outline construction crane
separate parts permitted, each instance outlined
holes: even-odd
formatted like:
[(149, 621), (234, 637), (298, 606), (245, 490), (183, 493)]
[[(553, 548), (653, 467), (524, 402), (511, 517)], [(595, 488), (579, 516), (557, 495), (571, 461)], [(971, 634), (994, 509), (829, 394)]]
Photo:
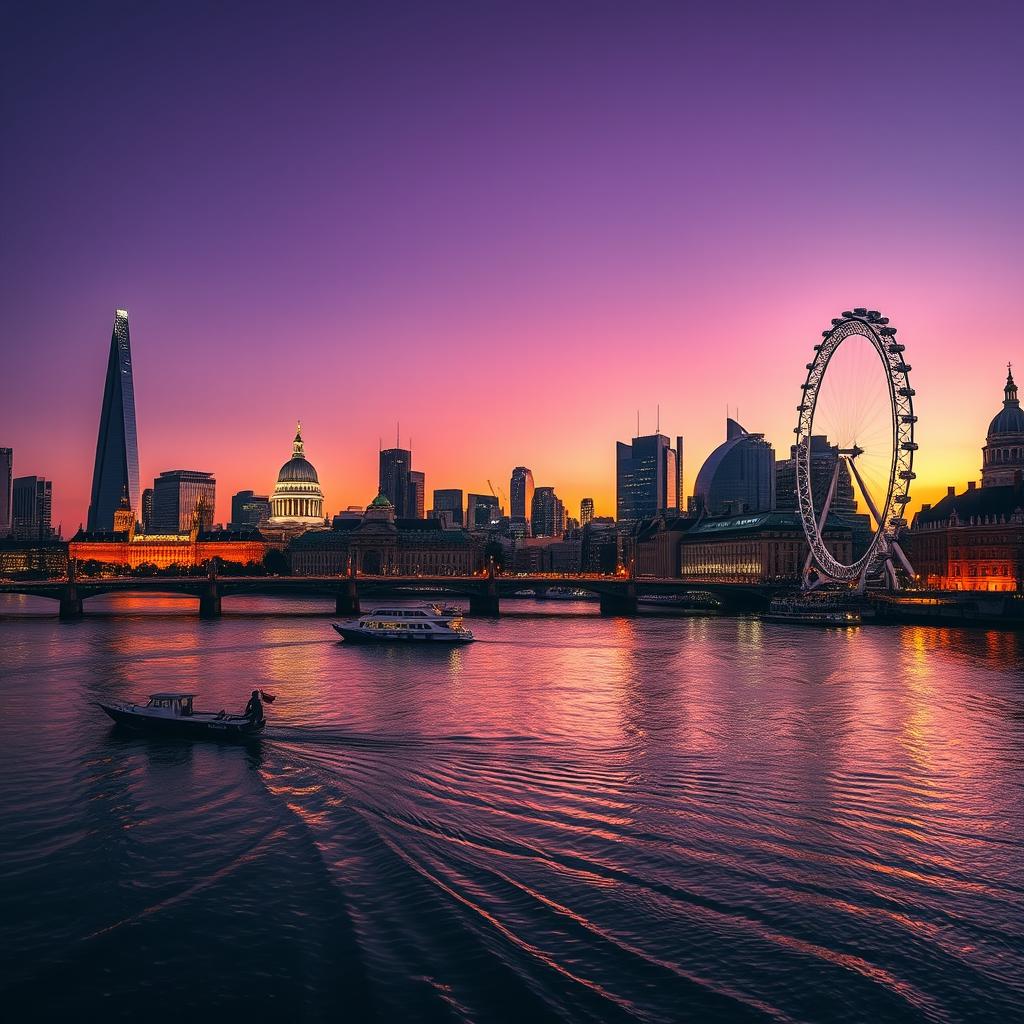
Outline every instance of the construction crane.
[(496, 490), (495, 487), (490, 479), (486, 480), (492, 494), (499, 502), (499, 509), (503, 514), (507, 502), (504, 491), (500, 489)]

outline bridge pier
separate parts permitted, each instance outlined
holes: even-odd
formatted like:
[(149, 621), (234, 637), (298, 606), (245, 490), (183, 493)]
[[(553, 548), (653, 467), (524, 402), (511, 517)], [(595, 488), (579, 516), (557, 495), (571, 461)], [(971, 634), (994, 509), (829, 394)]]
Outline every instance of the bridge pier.
[(336, 594), (336, 614), (340, 616), (358, 616), (361, 610), (358, 592), (355, 580), (350, 578)]
[(500, 603), (497, 582), (490, 577), (480, 589), (470, 594), (470, 614), (476, 616), (483, 616), (496, 617), (500, 615)]
[(59, 620), (64, 622), (80, 620), (83, 616), (83, 603), (81, 598), (74, 593), (70, 595), (65, 595), (60, 598), (59, 605)]
[(599, 593), (600, 607), (600, 615), (605, 616), (622, 616), (631, 617), (636, 615), (638, 607), (635, 584), (629, 583), (620, 590), (615, 592), (603, 592)]
[(221, 617), (221, 598), (219, 594), (202, 594), (199, 600), (199, 614), (201, 619), (215, 619)]

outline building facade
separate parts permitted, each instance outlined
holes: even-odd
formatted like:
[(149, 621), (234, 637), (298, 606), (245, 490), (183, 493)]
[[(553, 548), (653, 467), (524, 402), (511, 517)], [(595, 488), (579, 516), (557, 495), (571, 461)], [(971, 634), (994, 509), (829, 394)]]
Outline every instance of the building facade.
[(152, 529), (155, 534), (176, 534), (190, 531), (195, 511), (200, 510), (200, 530), (212, 531), (216, 496), (216, 482), (212, 473), (190, 470), (164, 471), (154, 482), (153, 494)]
[(392, 504), (399, 518), (405, 518), (414, 515), (410, 503), (410, 476), (412, 469), (412, 450), (396, 447), (381, 450), (379, 454), (379, 492), (387, 497)]
[(523, 536), (531, 536), (531, 524), (532, 508), (535, 489), (533, 474), (529, 468), (522, 466), (516, 466), (511, 473), (509, 497), (510, 505), (510, 519), (518, 525), (522, 524), (519, 531)]
[[(800, 516), (792, 512), (763, 512), (758, 514), (704, 519), (692, 526), (685, 534), (679, 546), (679, 577), (696, 582), (764, 584), (792, 584), (800, 581), (808, 550)], [(824, 545), (838, 561), (848, 565), (852, 561), (853, 543), (851, 529), (828, 518), (823, 534)]]
[[(824, 508), (836, 464), (839, 459), (838, 446), (830, 445), (825, 435), (812, 435), (809, 458), (812, 496), (815, 509), (820, 510)], [(775, 466), (775, 508), (780, 511), (798, 511), (796, 464), (797, 445), (792, 445), (789, 459), (777, 460)], [(853, 484), (847, 463), (841, 460), (835, 491), (830, 506), (830, 512), (839, 515), (856, 515), (857, 507)]]
[(259, 527), (265, 525), (270, 519), (272, 511), (269, 495), (258, 495), (251, 490), (242, 490), (233, 495), (231, 501), (231, 518), (228, 529), (239, 529), (245, 527)]
[(19, 540), (47, 540), (53, 535), (52, 522), (52, 482), (37, 476), (14, 478), (12, 488), (12, 536)]
[(141, 520), (143, 532), (151, 532), (153, 520), (153, 508), (154, 488), (145, 488), (142, 492), (141, 503)]
[(324, 526), (324, 499), (317, 472), (312, 463), (306, 458), (300, 423), (298, 423), (293, 441), (291, 458), (281, 466), (274, 489), (270, 497), (270, 514), (267, 525), (270, 530), (296, 533), (308, 529)]
[(13, 474), (13, 448), (0, 448), (0, 539), (9, 536), (12, 530), (12, 496)]
[(425, 472), (410, 470), (409, 475), (409, 490), (407, 507), (410, 518), (425, 519)]
[(592, 498), (588, 497), (583, 497), (580, 503), (580, 525), (585, 526), (594, 519), (594, 502)]
[(555, 492), (554, 487), (535, 487), (531, 513), (532, 536), (539, 538), (561, 538), (565, 531), (566, 521), (564, 505)]
[(734, 515), (771, 511), (775, 506), (775, 461), (774, 450), (761, 434), (748, 433), (735, 419), (727, 418), (726, 441), (712, 452), (704, 463), (696, 479), (691, 510), (699, 514), (712, 515)]
[(127, 310), (116, 310), (108, 359), (97, 442), (88, 519), (88, 530), (110, 530), (113, 526), (113, 517), (120, 505), (122, 496), (126, 491), (133, 510), (141, 509), (141, 499), (132, 360)]
[(202, 507), (196, 508), (188, 532), (147, 534), (137, 530), (134, 514), (125, 495), (114, 519), (114, 529), (110, 531), (81, 531), (68, 543), (68, 557), (83, 563), (98, 563), (105, 566), (127, 567), (133, 570), (145, 565), (164, 570), (173, 566), (188, 568), (206, 565), (215, 558), (223, 562), (244, 565), (262, 563), (270, 546), (258, 531), (205, 531), (201, 529)]
[(0, 577), (19, 576), (28, 576), (38, 578), (53, 578), (66, 576), (67, 571), (67, 558), (68, 544), (55, 539), (43, 540), (16, 540), (12, 538), (2, 538), (0, 542)]
[(470, 493), (467, 496), (467, 504), (466, 527), (471, 530), (486, 530), (502, 518), (502, 513), (499, 501), (495, 496)]
[(370, 503), (361, 519), (336, 519), (330, 530), (310, 531), (294, 539), (287, 550), (293, 575), (326, 576), (344, 575), (350, 572), (365, 575), (392, 575), (455, 576), (470, 575), (484, 568), (483, 543), (462, 529), (444, 529), (437, 519), (396, 518), (393, 504), (382, 493)]
[(679, 478), (677, 452), (672, 449), (668, 436), (657, 434), (633, 438), (630, 444), (616, 442), (616, 517), (620, 523), (635, 523), (652, 518), (660, 512), (679, 508)]
[(448, 489), (435, 489), (433, 493), (433, 504), (432, 513), (439, 518), (439, 513), (449, 513), (451, 524), (459, 526), (464, 526), (464, 505), (463, 490), (450, 488)]

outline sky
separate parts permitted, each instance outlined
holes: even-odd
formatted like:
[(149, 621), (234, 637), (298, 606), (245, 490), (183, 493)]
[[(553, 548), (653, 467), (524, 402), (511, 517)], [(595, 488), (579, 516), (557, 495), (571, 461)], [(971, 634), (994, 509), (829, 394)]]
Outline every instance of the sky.
[(308, 456), (318, 469), (330, 513), (376, 495), (378, 447), (401, 433), (428, 488), (504, 489), (514, 465), (530, 465), (537, 485), (554, 485), (572, 513), (585, 494), (614, 514), (614, 443), (654, 429), (685, 436), (686, 487), (725, 432), (726, 409), (783, 451), (791, 444), (804, 367), (830, 318), (856, 305), (883, 311), (906, 344), (919, 417), (915, 505), (978, 477), (986, 424), (1000, 407), (1007, 360), (1024, 361), (1019, 315), (1024, 244), (1024, 14), (1012, 3), (750, 3), (389, 3), (29, 3), (7, 8), (0, 57), (0, 445), (14, 447), (15, 472), (52, 478), (55, 519), (68, 535), (86, 518), (105, 366), (115, 307), (130, 310), (142, 484), (163, 470), (186, 467), (216, 473), (219, 520), (228, 520), (234, 490), (270, 492), (301, 417)]

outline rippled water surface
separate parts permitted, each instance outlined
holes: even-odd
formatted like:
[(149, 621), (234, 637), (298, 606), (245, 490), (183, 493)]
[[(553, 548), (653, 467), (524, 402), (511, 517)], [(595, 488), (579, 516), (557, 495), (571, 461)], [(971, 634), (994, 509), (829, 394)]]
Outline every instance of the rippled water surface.
[[(17, 599), (0, 607), (0, 997), (42, 1019), (204, 1019), (216, 1012), (257, 1020), (507, 1021), (1006, 1020), (1024, 1018), (1024, 645), (1021, 635), (917, 628), (813, 631), (738, 618), (601, 619), (592, 605), (510, 603), (510, 616), (472, 623), (480, 642), (457, 650), (353, 647), (338, 643), (316, 603), (235, 599), (220, 621), (201, 622), (189, 600), (91, 600), (82, 623), (59, 625), (49, 604)], [(90, 702), (169, 689), (197, 690), (205, 707), (241, 707), (254, 683), (279, 694), (265, 738), (250, 748), (125, 737)]]

